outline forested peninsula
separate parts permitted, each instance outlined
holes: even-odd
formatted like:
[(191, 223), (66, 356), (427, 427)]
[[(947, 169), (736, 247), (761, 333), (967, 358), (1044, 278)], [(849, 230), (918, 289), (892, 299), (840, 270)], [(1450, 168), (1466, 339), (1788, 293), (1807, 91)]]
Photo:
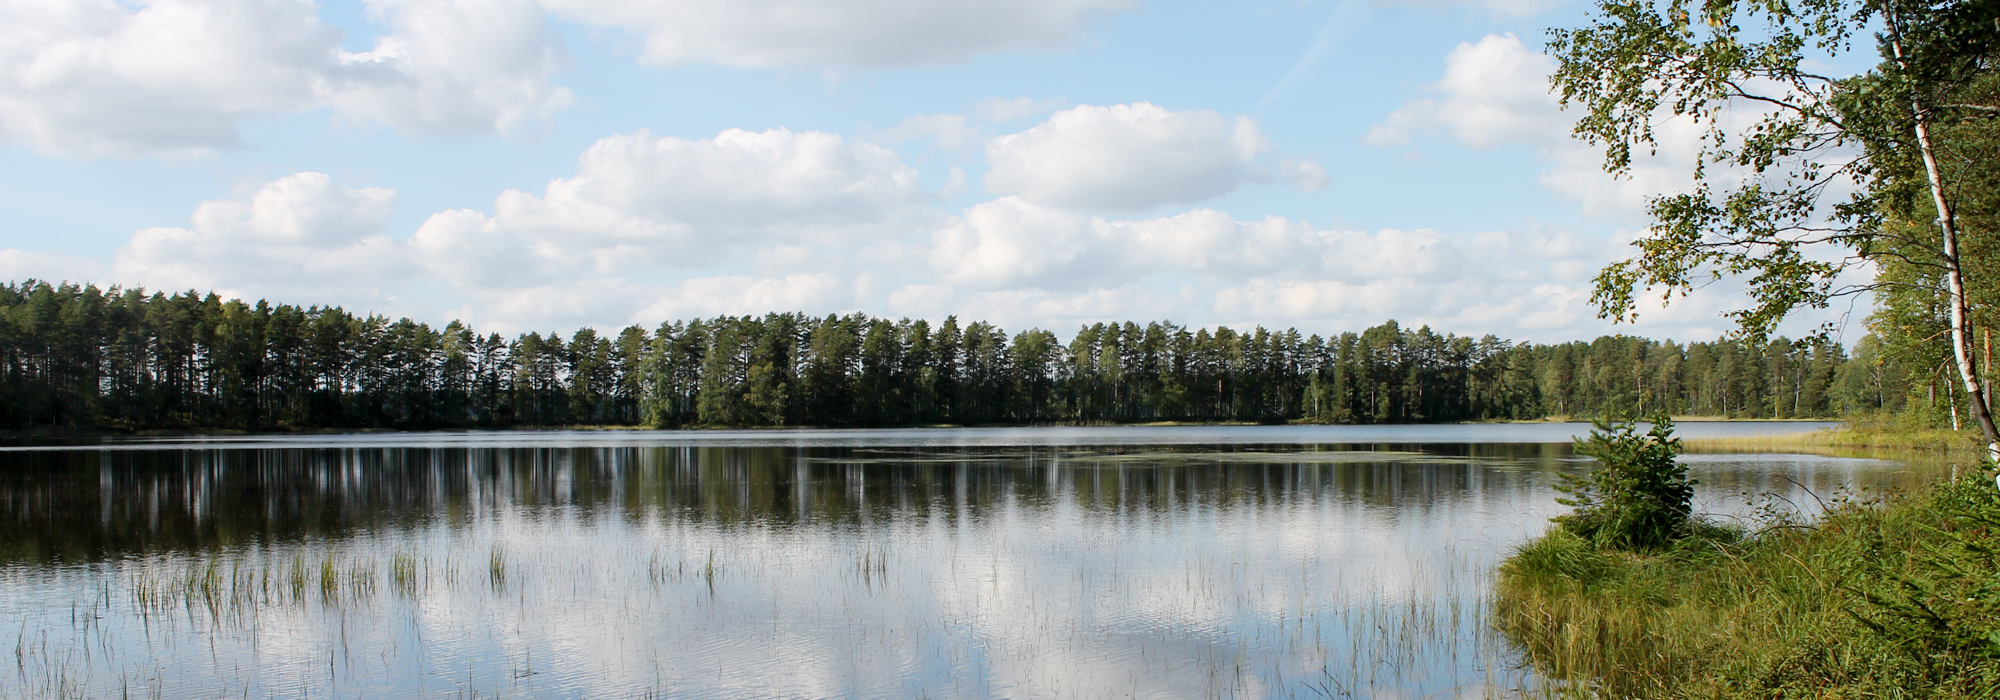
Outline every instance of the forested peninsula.
[(1167, 322), (1091, 324), (1065, 341), (1046, 329), (1010, 331), (985, 323), (789, 313), (676, 321), (615, 332), (527, 333), (510, 339), (454, 321), (442, 328), (328, 307), (250, 302), (191, 291), (173, 294), (29, 280), (0, 286), (0, 427), (17, 431), (412, 429), (550, 426), (859, 426), (1193, 422), (1402, 423), (1668, 413), (1735, 418), (1825, 417), (1901, 406), (1912, 380), (1865, 341), (1853, 357), (1838, 344), (1777, 339), (1757, 345), (1728, 339), (1687, 343), (1622, 336), (1547, 345), (1457, 336), (1388, 322), (1358, 333), (1187, 328)]

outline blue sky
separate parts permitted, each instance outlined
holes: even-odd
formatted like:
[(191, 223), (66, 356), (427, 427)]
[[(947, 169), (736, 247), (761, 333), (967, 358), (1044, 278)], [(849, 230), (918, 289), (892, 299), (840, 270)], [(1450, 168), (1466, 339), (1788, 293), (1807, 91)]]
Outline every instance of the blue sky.
[(1520, 0), (1187, 3), (1134, 0), (749, 0), (731, 3), (621, 0), (395, 0), (312, 3), (291, 0), (56, 1), (0, 4), (0, 276), (79, 280), (346, 307), (440, 323), (457, 317), (502, 332), (655, 324), (669, 318), (791, 310), (978, 319), (1065, 332), (1090, 321), (1168, 319), (1191, 325), (1269, 326), (1332, 334), (1395, 319), (1451, 332), (1553, 342), (1614, 331), (1707, 340), (1726, 327), (1716, 314), (1740, 302), (1725, 283), (1619, 329), (1593, 317), (1589, 278), (1642, 228), (1645, 196), (1686, 184), (1685, 136), (1620, 182), (1597, 173), (1596, 153), (1565, 138), (1568, 122), (1546, 91), (1545, 29), (1582, 23), (1587, 3)]

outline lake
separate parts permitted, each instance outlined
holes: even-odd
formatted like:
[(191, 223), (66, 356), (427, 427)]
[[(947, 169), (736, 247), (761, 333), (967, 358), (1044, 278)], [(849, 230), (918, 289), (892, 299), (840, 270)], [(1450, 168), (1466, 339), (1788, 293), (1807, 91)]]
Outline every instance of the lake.
[[(812, 431), (581, 431), (156, 438), (5, 442), (0, 458), (0, 640), (15, 639), (15, 663), (0, 671), (0, 693), (10, 697), (225, 697), (1116, 698), (1499, 697), (1535, 684), (1485, 621), (1493, 564), (1560, 510), (1551, 487), (1559, 473), (1589, 468), (1566, 444), (1589, 425), (1544, 423), (1410, 426), (1229, 426)], [(1899, 462), (1782, 454), (1687, 454), (1702, 512), (1750, 523), (1779, 511), (1810, 515), (1836, 494), (1909, 478)], [(1724, 437), (1816, 430), (1826, 422), (1682, 423), (1683, 437)]]

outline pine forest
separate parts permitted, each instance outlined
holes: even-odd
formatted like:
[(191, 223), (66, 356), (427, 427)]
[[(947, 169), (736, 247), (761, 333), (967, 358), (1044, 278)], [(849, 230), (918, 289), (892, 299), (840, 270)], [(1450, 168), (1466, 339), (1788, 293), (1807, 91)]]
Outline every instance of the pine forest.
[(1389, 323), (1325, 337), (1296, 330), (1186, 328), (1168, 322), (1092, 324), (1066, 340), (1045, 329), (1010, 331), (982, 322), (893, 320), (857, 314), (812, 317), (797, 313), (687, 320), (615, 332), (527, 333), (510, 339), (454, 322), (442, 328), (330, 308), (239, 301), (191, 292), (172, 294), (30, 281), (0, 286), (0, 427), (18, 431), (405, 429), (576, 426), (870, 426), (1207, 422), (1406, 423), (1670, 414), (1738, 418), (1823, 418), (1920, 406), (1948, 413), (1954, 399), (1948, 375), (1904, 369), (1869, 336), (1851, 354), (1827, 341), (1677, 342), (1622, 336), (1547, 345), (1451, 335)]

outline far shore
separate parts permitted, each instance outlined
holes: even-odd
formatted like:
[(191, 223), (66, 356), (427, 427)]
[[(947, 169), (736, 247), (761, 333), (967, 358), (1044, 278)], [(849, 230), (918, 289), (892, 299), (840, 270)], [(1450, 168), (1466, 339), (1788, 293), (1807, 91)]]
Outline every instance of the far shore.
[[(608, 424), (518, 425), (501, 427), (451, 426), (420, 428), (293, 428), (281, 426), (268, 429), (250, 430), (233, 428), (120, 430), (99, 428), (83, 430), (44, 429), (0, 431), (1, 437), (159, 436), (219, 435), (226, 436), (308, 434), (317, 435), (468, 431), (491, 432), (528, 432), (569, 430), (592, 431), (635, 431), (658, 430), (691, 431), (720, 430), (855, 430), (1059, 427), (1162, 427), (1364, 425), (1467, 425), (1589, 423), (1589, 418), (1557, 416), (1541, 419), (1502, 419), (1459, 421), (1367, 424), (1357, 423), (1218, 421), (1078, 422), (1049, 423), (917, 424), (836, 426), (816, 425), (686, 425), (666, 427)], [(1677, 423), (1755, 423), (1842, 422), (1835, 418), (1746, 418), (1703, 416), (1670, 416)]]

